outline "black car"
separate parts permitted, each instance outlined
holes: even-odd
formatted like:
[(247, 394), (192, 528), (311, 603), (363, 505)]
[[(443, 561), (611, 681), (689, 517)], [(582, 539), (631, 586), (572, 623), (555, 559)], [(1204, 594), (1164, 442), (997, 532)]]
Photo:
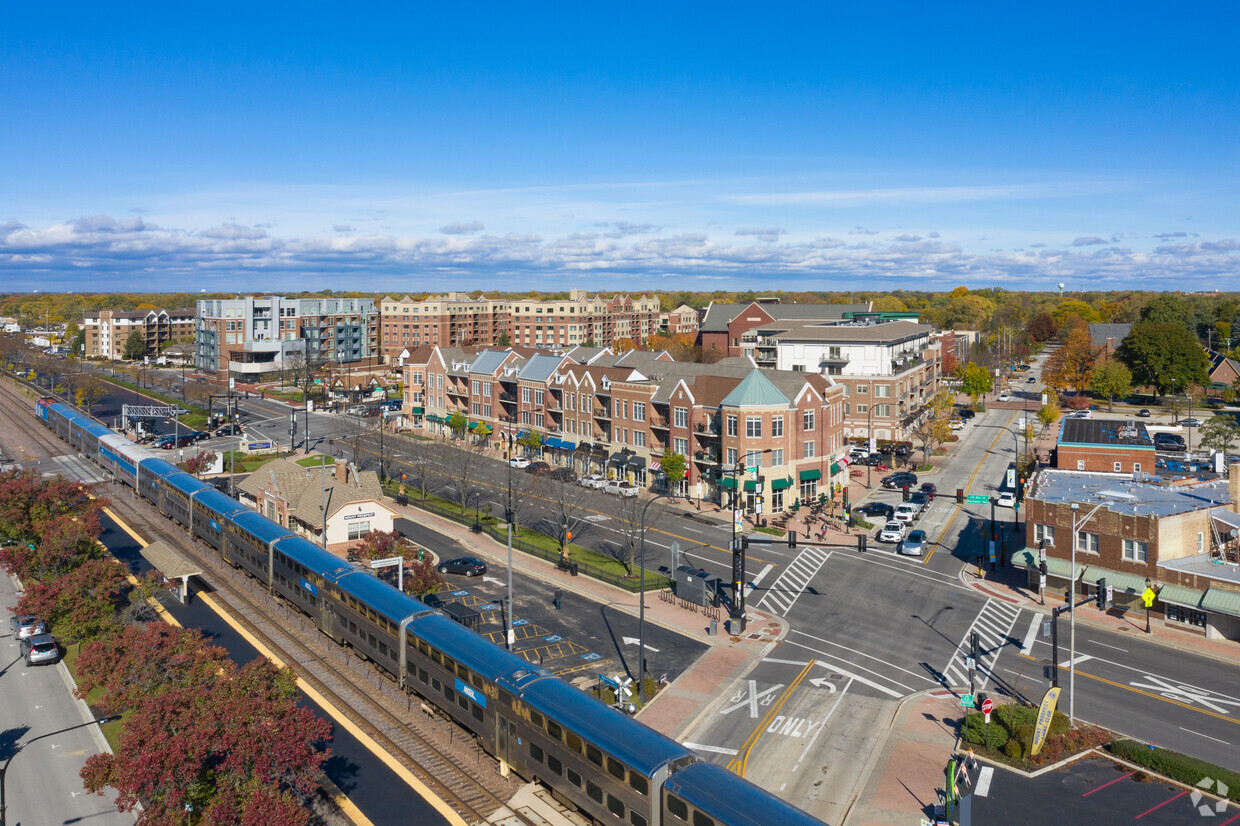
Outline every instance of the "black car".
[(890, 504), (882, 502), (871, 502), (854, 508), (854, 512), (872, 517), (880, 517), (885, 520), (891, 518), (894, 513), (894, 507)]
[(216, 430), (215, 434), (217, 437), (230, 436), (238, 436), (243, 434), (241, 425), (234, 423), (226, 424)]
[(570, 467), (558, 467), (550, 472), (550, 477), (558, 481), (571, 483), (577, 481), (578, 476), (574, 469)]
[(894, 452), (895, 455), (901, 457), (907, 457), (911, 451), (909, 446), (904, 444), (899, 444), (896, 448)]
[(976, 413), (974, 410), (967, 408), (963, 408), (958, 411), (958, 416), (963, 420), (970, 420), (976, 417)]
[(872, 453), (856, 460), (855, 464), (865, 466), (876, 466), (883, 463), (884, 457), (879, 453)]
[(894, 449), (894, 445), (889, 443), (882, 445), (879, 449), (879, 453), (886, 455), (890, 455)]
[(914, 473), (906, 471), (902, 471), (885, 476), (881, 481), (883, 487), (889, 489), (899, 489), (906, 486), (912, 487), (918, 484), (918, 477)]
[(921, 483), (920, 490), (926, 494), (931, 501), (934, 499), (937, 493), (937, 487), (935, 483), (931, 482)]
[(525, 469), (526, 472), (536, 476), (544, 476), (552, 473), (552, 468), (548, 463), (540, 461), (536, 461), (530, 463)]
[(486, 574), (487, 566), (482, 560), (472, 557), (463, 557), (441, 562), (438, 567), (439, 574), (451, 573), (464, 575), (468, 577)]

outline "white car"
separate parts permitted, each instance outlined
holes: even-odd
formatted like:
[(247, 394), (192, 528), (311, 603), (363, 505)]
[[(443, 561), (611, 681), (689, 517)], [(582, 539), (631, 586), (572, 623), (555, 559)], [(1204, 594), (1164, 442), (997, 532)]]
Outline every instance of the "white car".
[(920, 515), (920, 506), (911, 502), (901, 502), (896, 505), (893, 519), (903, 523), (911, 523)]
[(1009, 401), (1011, 397), (1009, 391), (1005, 389), (1006, 390), (1001, 391), (998, 400), (1002, 402)]
[(510, 467), (524, 469), (530, 465), (530, 459), (523, 457), (511, 457), (508, 463)]
[(1016, 503), (1016, 498), (1014, 493), (1010, 491), (1004, 491), (1000, 493), (996, 504), (1001, 507), (1010, 507), (1014, 508)]
[(1090, 410), (1079, 410), (1067, 415), (1066, 418), (1073, 419), (1093, 419), (1093, 412)]
[(965, 422), (960, 419), (953, 419), (948, 422), (950, 430), (956, 431), (963, 430), (965, 426)]
[(578, 484), (584, 487), (594, 489), (601, 489), (605, 487), (607, 480), (603, 476), (596, 474), (584, 475), (578, 480)]
[(887, 522), (883, 529), (879, 533), (877, 541), (889, 543), (898, 543), (903, 541), (905, 526), (902, 522), (892, 520)]
[(617, 494), (623, 497), (637, 497), (639, 490), (638, 486), (632, 483), (617, 480), (607, 481), (603, 491), (610, 494)]

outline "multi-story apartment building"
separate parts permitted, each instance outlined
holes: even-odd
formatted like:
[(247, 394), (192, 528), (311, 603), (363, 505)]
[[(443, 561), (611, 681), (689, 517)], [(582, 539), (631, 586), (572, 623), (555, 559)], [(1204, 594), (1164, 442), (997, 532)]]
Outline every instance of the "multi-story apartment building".
[(941, 385), (941, 343), (933, 338), (931, 327), (907, 320), (873, 323), (866, 322), (806, 324), (789, 328), (774, 325), (753, 328), (754, 360), (758, 366), (830, 376), (842, 386), (844, 394), (845, 435), (908, 441), (916, 424), (924, 418), (927, 404)]
[(87, 357), (113, 360), (122, 359), (125, 345), (131, 334), (136, 331), (142, 334), (149, 355), (156, 355), (167, 345), (178, 342), (193, 342), (195, 334), (195, 309), (189, 308), (172, 310), (155, 309), (131, 311), (103, 310), (85, 312), (83, 326), (85, 334), (85, 353)]
[(276, 296), (248, 297), (198, 301), (195, 334), (195, 363), (200, 370), (247, 378), (255, 378), (282, 370), (300, 358), (311, 364), (352, 363), (369, 359), (377, 355), (379, 315), (371, 298), (288, 298)]
[(784, 304), (775, 299), (754, 301), (748, 304), (710, 304), (700, 324), (700, 343), (703, 354), (713, 353), (723, 357), (755, 355), (755, 328), (778, 324), (786, 327), (817, 322), (833, 322), (849, 319), (858, 314), (869, 313), (871, 304)]
[[(434, 347), (413, 352), (405, 362), (406, 412), (433, 432), (442, 432), (453, 414), (465, 415), (473, 432), (507, 449), (520, 449), (515, 443), (535, 430), (542, 435), (541, 454), (554, 462), (573, 465), (581, 472), (596, 472), (633, 480), (640, 485), (663, 485), (660, 459), (670, 452), (686, 457), (686, 473), (679, 485), (681, 494), (718, 502), (737, 496), (749, 512), (783, 512), (797, 500), (837, 493), (845, 472), (838, 461), (844, 442), (844, 389), (833, 377), (791, 371), (758, 370), (746, 359), (732, 359), (709, 365), (675, 362), (664, 353), (631, 351), (619, 357), (607, 349), (577, 348), (562, 354), (488, 350), (477, 352)], [(756, 473), (737, 473), (737, 467), (760, 468)]]
[(593, 296), (582, 290), (572, 290), (568, 299), (492, 299), (454, 292), (417, 301), (407, 297), (381, 300), (381, 351), (389, 361), (397, 361), (422, 346), (460, 347), (497, 345), (505, 334), (512, 345), (564, 349), (588, 343), (606, 347), (625, 337), (639, 344), (659, 329), (659, 300), (657, 296)]
[(666, 336), (689, 335), (696, 338), (700, 330), (700, 315), (698, 311), (683, 304), (673, 310), (660, 315), (660, 332)]

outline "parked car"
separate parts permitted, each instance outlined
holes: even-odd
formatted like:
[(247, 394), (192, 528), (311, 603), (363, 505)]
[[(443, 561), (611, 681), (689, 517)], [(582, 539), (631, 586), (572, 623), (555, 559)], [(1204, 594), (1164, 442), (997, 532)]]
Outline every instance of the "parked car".
[(1022, 372), (1031, 370), (1031, 365), (1027, 364), (1019, 364), (1015, 369)]
[(878, 453), (885, 455), (890, 455), (893, 451), (895, 446), (891, 443), (888, 443), (880, 446)]
[(194, 431), (189, 434), (189, 438), (193, 440), (194, 443), (205, 440), (210, 438), (210, 433), (203, 431)]
[(1093, 419), (1093, 414), (1092, 410), (1078, 410), (1068, 414), (1065, 418), (1070, 419)]
[(905, 444), (899, 444), (894, 451), (894, 455), (901, 457), (907, 457), (911, 452), (910, 446)]
[(391, 399), (380, 402), (379, 407), (381, 410), (396, 411), (401, 409), (401, 401), (397, 399)]
[(976, 417), (976, 411), (973, 410), (966, 407), (967, 408), (961, 408), (958, 412), (958, 417), (967, 422)]
[(577, 483), (584, 487), (594, 489), (602, 489), (606, 484), (606, 478), (598, 474), (590, 474), (580, 478)]
[(1010, 401), (1010, 394), (1009, 390), (1005, 388), (999, 393), (998, 401), (1003, 402)]
[(1031, 384), (1036, 383), (1036, 376), (1032, 375), (1029, 375), (1026, 380), (1026, 383)]
[(853, 509), (855, 513), (858, 513), (868, 517), (878, 517), (885, 520), (891, 518), (894, 513), (894, 506), (890, 504), (882, 502), (870, 502)]
[(876, 466), (884, 463), (884, 456), (880, 453), (869, 453), (871, 454), (857, 460), (856, 464), (866, 466)]
[(1174, 452), (1185, 452), (1187, 447), (1182, 436), (1171, 433), (1157, 433), (1154, 437), (1155, 451)]
[(639, 490), (637, 485), (628, 482), (617, 480), (612, 480), (607, 482), (603, 489), (605, 493), (613, 494), (617, 494), (623, 497), (637, 497)]
[(887, 522), (885, 526), (879, 531), (878, 538), (878, 542), (897, 543), (903, 541), (905, 525), (899, 521), (892, 520)]
[(540, 461), (530, 462), (525, 468), (525, 471), (535, 476), (542, 476), (549, 475), (552, 471), (551, 465), (546, 462)]
[(912, 502), (901, 502), (896, 505), (894, 515), (894, 520), (911, 524), (920, 514), (920, 507)]
[(935, 483), (931, 482), (921, 483), (920, 490), (926, 494), (932, 502), (937, 494), (937, 487)]
[(172, 449), (192, 446), (196, 441), (191, 434), (183, 434), (179, 436), (174, 435), (161, 437), (152, 444), (152, 447), (160, 449)]
[(927, 543), (927, 538), (925, 530), (917, 529), (910, 532), (901, 542), (898, 548), (898, 553), (904, 555), (922, 556), (924, 548)]
[(510, 467), (523, 469), (528, 467), (530, 464), (530, 460), (525, 457), (515, 456), (509, 459), (508, 463)]
[(60, 660), (60, 652), (58, 642), (52, 635), (45, 633), (39, 633), (21, 640), (19, 646), (21, 655), (25, 660), (25, 665), (30, 666), (48, 664), (54, 664)]
[(473, 557), (462, 557), (441, 562), (438, 567), (439, 574), (451, 573), (464, 575), (468, 577), (485, 574), (487, 570), (486, 562)]
[(996, 504), (1001, 507), (1010, 507), (1014, 508), (1016, 504), (1016, 497), (1014, 492), (1010, 491), (1002, 491), (999, 496)]
[(917, 491), (910, 494), (909, 503), (918, 506), (920, 512), (924, 512), (929, 506), (930, 500), (926, 493), (922, 491)]
[(14, 630), (19, 641), (35, 635), (43, 634), (47, 632), (47, 627), (45, 622), (37, 617), (33, 616), (24, 616), (17, 619), (20, 620)]
[(950, 429), (954, 431), (963, 430), (965, 426), (964, 420), (960, 419), (951, 419), (948, 423)]
[(1185, 427), (1200, 427), (1203, 421), (1195, 417), (1181, 419), (1180, 424)]
[(561, 482), (571, 483), (577, 481), (577, 473), (573, 468), (565, 466), (566, 467), (558, 467), (552, 470), (550, 474), (551, 478)]
[(366, 405), (355, 405), (346, 408), (344, 412), (348, 415), (359, 416), (366, 416), (368, 409)]
[(1136, 413), (1136, 417), (1146, 418), (1150, 418), (1151, 414), (1149, 409), (1145, 409), (1143, 408)]
[(881, 480), (882, 487), (889, 489), (899, 489), (905, 486), (913, 487), (918, 483), (918, 479), (915, 473), (907, 471), (900, 471), (886, 476)]
[[(16, 634), (23, 625), (28, 625), (39, 621), (37, 616), (31, 615), (15, 615), (10, 617), (9, 623), (11, 633)], [(4, 545), (16, 544), (16, 540), (6, 539)]]

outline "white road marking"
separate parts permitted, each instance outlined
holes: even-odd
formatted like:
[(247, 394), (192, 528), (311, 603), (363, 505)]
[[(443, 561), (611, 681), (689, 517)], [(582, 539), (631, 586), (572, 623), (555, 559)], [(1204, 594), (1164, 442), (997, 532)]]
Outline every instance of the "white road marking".
[(1064, 667), (1072, 667), (1086, 661), (1094, 659), (1093, 655), (1081, 654), (1074, 659), (1068, 662)]
[(793, 771), (797, 771), (805, 757), (837, 708), (854, 681), (850, 680), (839, 693), (836, 701), (828, 713), (823, 719), (814, 735), (807, 744), (794, 766)]
[(1036, 638), (1038, 630), (1043, 620), (1043, 616), (1039, 614), (1035, 614), (1032, 619), (1028, 630), (1022, 643), (1021, 652), (1023, 654), (1028, 655), (1031, 650)]
[(986, 765), (980, 770), (976, 789), (974, 793), (979, 797), (987, 797), (993, 774), (994, 768)]
[[(899, 692), (849, 671), (840, 665), (837, 660), (830, 663), (820, 662), (818, 664), (833, 671), (838, 671), (858, 682), (869, 686), (897, 699), (904, 696)], [(834, 656), (822, 651), (814, 649), (802, 644), (788, 640), (791, 645), (797, 645), (816, 652), (820, 657), (836, 660)], [(861, 668), (846, 661), (842, 661), (849, 665), (864, 671), (868, 671), (880, 677), (883, 676), (869, 669)], [(912, 692), (910, 688), (890, 679), (883, 677), (903, 688), (908, 692)]]
[(1128, 653), (1127, 649), (1121, 648), (1117, 646), (1111, 645), (1094, 640), (1087, 640), (1087, 642), (1098, 645), (1114, 649), (1120, 651), (1124, 653)]
[(1229, 742), (1193, 731), (1186, 728), (1180, 727), (1180, 730), (1226, 745), (1230, 745)]
[(697, 751), (716, 753), (730, 756), (734, 756), (738, 753), (737, 750), (699, 744), (687, 741), (683, 741), (681, 745)]
[(751, 579), (750, 584), (756, 587), (766, 575), (768, 573), (774, 568), (774, 564), (767, 564), (756, 576)]
[(687, 525), (681, 525), (680, 528), (686, 531), (697, 533), (705, 535), (706, 531)]
[(835, 646), (851, 653), (877, 661), (917, 678), (925, 679), (928, 682), (935, 683), (936, 681), (918, 672), (892, 665), (882, 658), (871, 655), (859, 650), (848, 647), (833, 641), (811, 635), (805, 632), (792, 629), (792, 633), (800, 634), (809, 637), (815, 641)]

